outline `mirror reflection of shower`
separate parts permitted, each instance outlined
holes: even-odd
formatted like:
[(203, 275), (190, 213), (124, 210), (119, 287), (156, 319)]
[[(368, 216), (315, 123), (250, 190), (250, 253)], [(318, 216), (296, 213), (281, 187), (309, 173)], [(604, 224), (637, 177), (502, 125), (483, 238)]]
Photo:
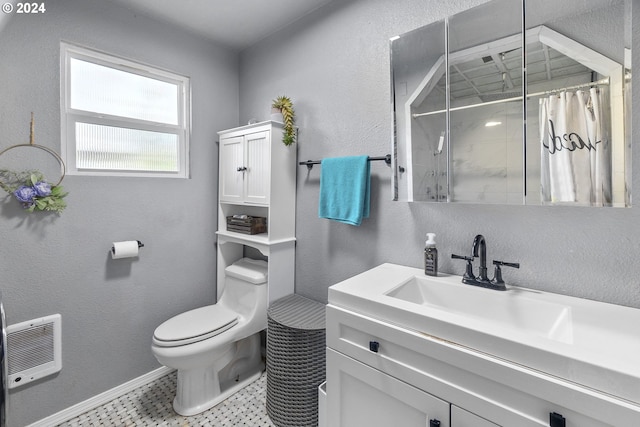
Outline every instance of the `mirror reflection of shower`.
[(448, 192), (448, 171), (449, 151), (446, 136), (444, 114), (440, 113), (420, 120), (418, 125), (412, 128), (412, 135), (414, 140), (423, 142), (412, 147), (413, 166), (411, 171), (413, 179), (414, 194), (414, 200), (419, 201), (447, 202)]
[[(395, 134), (394, 155), (403, 170), (402, 176), (394, 175), (397, 200), (541, 205), (631, 206), (631, 81), (625, 78), (631, 71), (630, 33), (630, 0), (567, 0), (559, 10), (557, 0), (528, 0), (522, 3), (509, 0), (492, 0), (479, 6), (394, 38), (391, 44), (392, 80)], [(586, 175), (595, 176), (594, 194), (586, 203), (584, 197), (550, 196), (550, 188), (564, 185), (554, 161), (552, 179), (543, 155), (539, 117), (539, 100), (556, 91), (607, 79), (608, 84), (596, 85), (610, 95), (599, 104), (610, 111), (609, 129), (611, 154), (595, 155), (596, 172), (582, 175), (579, 168), (566, 172), (575, 176), (566, 182), (583, 180)], [(437, 147), (443, 128), (446, 132), (442, 151)], [(595, 139), (595, 153), (606, 144)], [(506, 25), (495, 26), (497, 16)]]
[(446, 147), (446, 132), (442, 130), (437, 137), (432, 132), (432, 144), (429, 144), (433, 149), (424, 153), (418, 153), (421, 159), (422, 166), (415, 182), (416, 190), (421, 196), (416, 197), (424, 201), (434, 201), (446, 202), (448, 195), (447, 152)]
[[(435, 192), (434, 196), (436, 201), (446, 201), (448, 194), (447, 172), (446, 167), (443, 171), (438, 167), (433, 171)], [(434, 156), (442, 156), (445, 142), (445, 138), (446, 132), (442, 131), (438, 139), (436, 150), (434, 152)], [(440, 166), (442, 162), (436, 161), (436, 166)]]

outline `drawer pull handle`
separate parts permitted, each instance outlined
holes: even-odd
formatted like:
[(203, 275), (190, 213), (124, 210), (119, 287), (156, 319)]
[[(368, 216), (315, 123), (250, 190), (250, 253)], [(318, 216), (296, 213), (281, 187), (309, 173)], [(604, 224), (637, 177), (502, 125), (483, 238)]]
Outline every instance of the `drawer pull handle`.
[(370, 351), (375, 352), (373, 353), (378, 353), (380, 344), (376, 341), (370, 341), (369, 343), (369, 347)]
[(555, 412), (551, 412), (550, 415), (550, 427), (565, 427), (566, 425), (566, 419), (560, 414)]

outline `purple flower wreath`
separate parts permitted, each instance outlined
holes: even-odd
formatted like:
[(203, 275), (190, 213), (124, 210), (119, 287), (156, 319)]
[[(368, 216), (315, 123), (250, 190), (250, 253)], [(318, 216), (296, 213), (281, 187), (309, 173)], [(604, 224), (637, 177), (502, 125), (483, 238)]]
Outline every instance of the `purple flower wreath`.
[[(6, 170), (1, 170), (0, 175), (4, 182), (0, 182), (0, 186), (6, 191), (11, 194), (22, 204), (23, 208), (30, 212), (37, 211), (53, 211), (59, 213), (67, 206), (63, 198), (68, 194), (63, 191), (62, 186), (52, 185), (46, 181), (41, 173), (37, 171), (30, 171), (19, 173)], [(6, 179), (12, 182), (24, 182), (14, 189), (6, 183)]]

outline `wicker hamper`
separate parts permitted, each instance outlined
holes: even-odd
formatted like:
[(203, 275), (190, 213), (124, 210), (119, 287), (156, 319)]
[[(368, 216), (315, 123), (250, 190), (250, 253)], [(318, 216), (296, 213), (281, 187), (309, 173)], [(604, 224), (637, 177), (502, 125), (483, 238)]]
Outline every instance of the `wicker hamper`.
[(278, 427), (309, 427), (318, 425), (318, 387), (325, 379), (325, 348), (326, 344), (325, 333), (325, 305), (315, 301), (294, 294), (275, 301), (268, 309), (268, 320), (266, 353), (267, 386), (266, 405), (267, 411), (273, 424)]

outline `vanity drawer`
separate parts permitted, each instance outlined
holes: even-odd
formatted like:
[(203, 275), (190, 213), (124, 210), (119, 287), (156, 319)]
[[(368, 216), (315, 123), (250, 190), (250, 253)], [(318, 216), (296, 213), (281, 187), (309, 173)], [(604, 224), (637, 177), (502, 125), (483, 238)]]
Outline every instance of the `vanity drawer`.
[(478, 416), (467, 411), (454, 405), (451, 405), (450, 412), (451, 416), (451, 420), (452, 426), (459, 427), (499, 427), (498, 425)]
[(501, 426), (549, 426), (550, 413), (562, 414), (568, 427), (592, 427), (640, 425), (640, 407), (603, 394), (483, 353), (346, 310), (330, 304), (327, 308), (327, 346), (376, 369)]

